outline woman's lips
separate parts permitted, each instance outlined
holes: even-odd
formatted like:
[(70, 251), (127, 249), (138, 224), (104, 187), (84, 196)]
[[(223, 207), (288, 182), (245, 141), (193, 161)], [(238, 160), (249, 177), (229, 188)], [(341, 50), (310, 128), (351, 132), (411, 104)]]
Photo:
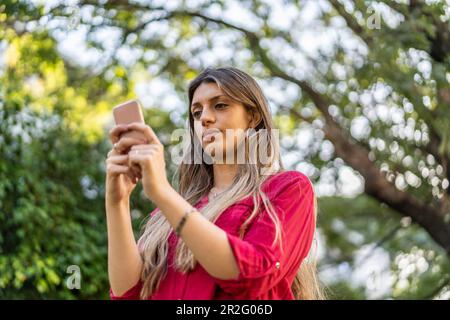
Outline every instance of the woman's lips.
[(203, 141), (206, 142), (211, 142), (219, 132), (213, 132), (209, 133), (204, 136), (203, 137)]

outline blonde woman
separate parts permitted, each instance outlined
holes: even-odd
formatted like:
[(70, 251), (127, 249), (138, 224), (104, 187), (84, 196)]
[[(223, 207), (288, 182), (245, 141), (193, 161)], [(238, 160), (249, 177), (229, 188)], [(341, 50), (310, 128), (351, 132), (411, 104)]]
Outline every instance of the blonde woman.
[[(111, 299), (309, 299), (321, 299), (322, 295), (316, 276), (315, 262), (306, 260), (311, 247), (316, 226), (316, 200), (313, 188), (308, 178), (300, 172), (284, 170), (279, 153), (279, 143), (273, 136), (274, 129), (267, 102), (257, 82), (250, 76), (239, 69), (228, 67), (205, 70), (191, 82), (188, 89), (189, 105), (189, 149), (179, 167), (179, 183), (177, 192), (170, 184), (166, 175), (163, 145), (150, 127), (137, 123), (116, 126), (109, 132), (114, 148), (107, 154), (106, 205), (108, 237), (108, 266)], [(150, 215), (137, 244), (132, 231), (129, 203), (130, 194), (140, 179), (145, 194), (157, 207)], [(119, 136), (129, 130), (136, 130), (145, 134), (147, 142)], [(260, 148), (267, 151), (263, 162), (258, 155)], [(244, 161), (236, 161), (242, 151)], [(230, 152), (235, 157), (226, 157)]]

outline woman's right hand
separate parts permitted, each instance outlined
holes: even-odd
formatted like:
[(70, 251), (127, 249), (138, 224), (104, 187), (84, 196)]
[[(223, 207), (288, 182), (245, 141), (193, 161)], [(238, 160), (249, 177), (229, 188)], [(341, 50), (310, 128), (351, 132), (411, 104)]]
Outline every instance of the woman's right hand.
[(141, 177), (138, 168), (130, 168), (128, 165), (128, 152), (132, 145), (147, 143), (146, 142), (138, 139), (125, 137), (120, 138), (121, 134), (127, 131), (126, 126), (122, 125), (117, 125), (110, 130), (109, 135), (110, 139), (114, 146), (108, 153), (106, 161), (106, 188), (105, 193), (106, 202), (111, 205), (117, 205), (129, 200), (130, 195)]

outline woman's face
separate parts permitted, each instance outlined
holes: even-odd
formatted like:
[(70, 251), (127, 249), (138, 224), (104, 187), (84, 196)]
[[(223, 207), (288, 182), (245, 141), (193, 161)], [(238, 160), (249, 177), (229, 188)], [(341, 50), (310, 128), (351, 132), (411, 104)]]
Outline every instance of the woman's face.
[[(192, 100), (191, 111), (194, 121), (194, 129), (197, 137), (201, 143), (203, 150), (213, 158), (217, 158), (217, 152), (222, 152), (223, 158), (218, 158), (229, 163), (226, 159), (227, 152), (230, 152), (229, 157), (233, 156), (232, 150), (237, 151), (236, 147), (243, 139), (245, 130), (249, 128), (252, 124), (252, 118), (250, 114), (242, 103), (235, 101), (225, 95), (216, 83), (203, 83), (196, 89)], [(207, 133), (211, 131), (211, 135)]]

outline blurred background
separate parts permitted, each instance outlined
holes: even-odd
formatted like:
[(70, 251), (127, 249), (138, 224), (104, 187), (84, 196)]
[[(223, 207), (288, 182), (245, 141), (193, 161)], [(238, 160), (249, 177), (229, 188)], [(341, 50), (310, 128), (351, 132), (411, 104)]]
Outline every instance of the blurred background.
[[(139, 98), (145, 109), (145, 117), (166, 147), (168, 173), (171, 178), (176, 166), (170, 161), (170, 152), (179, 142), (170, 138), (174, 129), (186, 127), (188, 82), (206, 67), (235, 66), (254, 76), (267, 96), (276, 125), (281, 131), (282, 157), (287, 168), (304, 172), (314, 184), (319, 201), (317, 248), (320, 278), (327, 287), (330, 299), (450, 299), (450, 293), (450, 65), (450, 1), (426, 0), (355, 0), (133, 1), (38, 1), (0, 0), (0, 299), (108, 299), (107, 240), (104, 201), (105, 155), (111, 147), (106, 134), (113, 124), (111, 107), (128, 99)], [(132, 216), (137, 237), (144, 220), (154, 207), (137, 187), (132, 198)]]

